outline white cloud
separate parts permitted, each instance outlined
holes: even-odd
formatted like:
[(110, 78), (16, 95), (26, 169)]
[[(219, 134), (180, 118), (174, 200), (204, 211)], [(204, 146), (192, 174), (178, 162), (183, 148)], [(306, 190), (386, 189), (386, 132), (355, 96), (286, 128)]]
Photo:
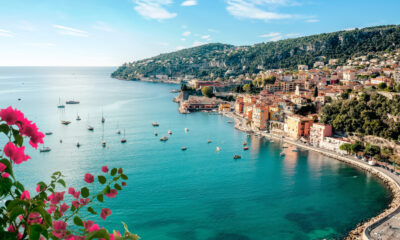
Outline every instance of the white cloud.
[(192, 46), (195, 47), (200, 46), (206, 44), (205, 42), (196, 41), (194, 42), (193, 42)]
[(304, 22), (311, 23), (316, 23), (321, 21), (318, 19), (308, 19)]
[(205, 35), (201, 36), (201, 39), (207, 40), (207, 41), (211, 40), (211, 36), (209, 35)]
[(188, 36), (192, 33), (190, 31), (186, 31), (181, 34), (184, 36)]
[(0, 37), (13, 37), (12, 33), (10, 31), (2, 29), (0, 29)]
[(186, 38), (181, 38), (181, 41), (186, 41)]
[(238, 18), (242, 19), (247, 18), (267, 21), (271, 20), (290, 19), (295, 17), (290, 14), (284, 14), (268, 10), (264, 10), (263, 7), (286, 6), (294, 5), (296, 4), (288, 0), (227, 0), (228, 5), (226, 8), (230, 14)]
[(183, 2), (182, 2), (181, 6), (193, 6), (197, 5), (197, 1), (195, 0), (187, 0)]
[(97, 21), (99, 22), (96, 22), (96, 24), (92, 26), (94, 29), (106, 32), (112, 32), (114, 31), (110, 26), (105, 23), (101, 21)]
[(165, 10), (165, 5), (169, 5), (173, 2), (170, 0), (135, 0), (136, 6), (134, 8), (138, 13), (146, 18), (153, 19), (161, 20), (166, 19), (170, 19), (175, 17), (178, 15), (175, 13), (169, 12), (166, 8)]
[(58, 33), (63, 35), (67, 35), (81, 37), (88, 37), (88, 33), (85, 31), (69, 27), (65, 26), (59, 25), (54, 24), (53, 27), (57, 29), (58, 29)]
[(285, 34), (278, 32), (272, 32), (270, 33), (261, 35), (258, 37), (267, 38), (268, 38), (268, 41), (277, 41), (288, 38), (293, 38), (301, 36), (300, 34), (296, 33), (291, 33)]

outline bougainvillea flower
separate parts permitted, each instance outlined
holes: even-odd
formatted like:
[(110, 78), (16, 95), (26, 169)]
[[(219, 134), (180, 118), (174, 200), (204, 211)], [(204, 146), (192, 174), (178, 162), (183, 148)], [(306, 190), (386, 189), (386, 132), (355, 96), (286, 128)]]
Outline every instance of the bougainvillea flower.
[(32, 123), (32, 121), (27, 120), (29, 119), (24, 118), (24, 119), (20, 121), (21, 122), (17, 124), (20, 129), (20, 133), (24, 136), (26, 136), (30, 138), (30, 144), (33, 148), (37, 149), (39, 143), (44, 144), (43, 139), (45, 135), (41, 132), (39, 132), (39, 130), (36, 124)]
[(17, 147), (14, 143), (10, 142), (8, 142), (5, 146), (3, 150), (5, 155), (11, 159), (15, 164), (20, 164), (24, 161), (26, 161), (31, 158), (30, 156), (26, 155), (25, 156), (24, 150), (25, 152), (25, 148), (24, 146), (20, 147)]
[(101, 172), (107, 173), (109, 170), (107, 166), (102, 166), (101, 170), (103, 171)]
[(59, 211), (60, 209), (60, 213), (63, 213), (69, 209), (69, 206), (65, 203), (64, 203), (60, 206)]
[(24, 114), (20, 111), (16, 109), (13, 109), (10, 105), (8, 108), (0, 110), (0, 116), (1, 120), (5, 121), (8, 125), (13, 125), (17, 123), (17, 121), (22, 121), (20, 120), (24, 119)]
[(98, 224), (94, 224), (89, 228), (88, 229), (89, 232), (98, 231), (99, 229), (99, 228)]
[(105, 194), (107, 197), (113, 198), (118, 194), (117, 190), (113, 189), (111, 189), (110, 192)]
[(9, 178), (9, 173), (4, 172), (1, 174), (2, 178)]
[(100, 215), (103, 220), (107, 219), (105, 218), (108, 217), (110, 214), (111, 216), (111, 210), (108, 208), (104, 208), (101, 210), (101, 214)]
[(94, 176), (92, 174), (86, 173), (84, 176), (84, 181), (88, 183), (90, 183), (94, 182)]
[(53, 224), (52, 224), (54, 231), (52, 231), (52, 234), (58, 238), (62, 239), (66, 233), (66, 231), (67, 223), (63, 221), (53, 221)]
[(5, 164), (1, 163), (0, 164), (0, 172), (4, 172), (4, 171), (7, 167)]
[(87, 231), (94, 223), (94, 221), (88, 220), (89, 221), (84, 221), (83, 223), (84, 225), (84, 227)]
[(28, 190), (26, 190), (21, 194), (20, 199), (22, 200), (26, 199), (29, 200), (30, 199), (30, 195)]
[(76, 208), (78, 208), (80, 205), (78, 200), (74, 200), (76, 201), (72, 201), (71, 204)]
[(57, 204), (64, 199), (64, 197), (65, 191), (61, 192), (56, 192), (52, 194), (49, 197), (48, 195), (48, 200), (50, 200), (51, 204)]

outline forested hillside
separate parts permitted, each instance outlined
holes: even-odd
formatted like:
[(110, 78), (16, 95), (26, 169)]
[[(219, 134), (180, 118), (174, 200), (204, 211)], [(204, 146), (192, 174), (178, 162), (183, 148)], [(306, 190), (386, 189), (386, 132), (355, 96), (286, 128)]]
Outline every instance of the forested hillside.
[(198, 78), (209, 79), (214, 79), (218, 77), (224, 79), (246, 73), (256, 73), (264, 69), (284, 68), (295, 69), (299, 63), (311, 67), (315, 61), (322, 61), (326, 62), (330, 59), (339, 59), (338, 64), (353, 56), (360, 55), (367, 55), (371, 52), (388, 51), (398, 48), (400, 44), (400, 25), (395, 25), (374, 27), (314, 35), (310, 36), (258, 44), (250, 46), (244, 46), (236, 47), (231, 45), (216, 43), (208, 44), (161, 55), (147, 59), (124, 64), (115, 71), (111, 76), (121, 79), (135, 79), (141, 77), (149, 77), (159, 74), (167, 75), (171, 77), (178, 77), (186, 75), (193, 75)]

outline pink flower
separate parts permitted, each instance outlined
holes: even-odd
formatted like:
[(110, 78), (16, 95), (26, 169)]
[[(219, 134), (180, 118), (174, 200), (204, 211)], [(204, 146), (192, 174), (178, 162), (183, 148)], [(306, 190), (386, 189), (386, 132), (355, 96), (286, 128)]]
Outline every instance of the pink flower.
[(51, 214), (56, 210), (56, 206), (54, 205), (50, 205), (49, 209), (45, 210), (50, 214)]
[(66, 233), (66, 231), (67, 223), (63, 221), (53, 221), (53, 227), (54, 231), (52, 231), (52, 233), (55, 237), (59, 238), (63, 238)]
[(83, 205), (87, 205), (90, 199), (88, 198), (84, 199), (80, 199), (80, 205), (85, 206)]
[(78, 208), (80, 205), (78, 200), (74, 200), (76, 201), (72, 201), (71, 204), (76, 208)]
[(8, 230), (6, 231), (11, 232), (15, 232), (16, 231), (16, 227), (13, 225), (9, 225)]
[(68, 195), (69, 194), (73, 195), (75, 193), (75, 189), (73, 187), (69, 187), (68, 191)]
[(111, 210), (108, 208), (104, 208), (101, 210), (101, 214), (100, 215), (103, 220), (107, 219), (105, 218), (108, 217), (110, 214), (111, 216)]
[(112, 190), (111, 188), (110, 193), (108, 193), (104, 194), (108, 197), (113, 198), (118, 194), (117, 190), (113, 189)]
[(21, 134), (30, 138), (30, 144), (33, 148), (37, 149), (39, 143), (44, 144), (43, 139), (45, 135), (41, 132), (39, 132), (39, 130), (35, 124), (28, 120), (29, 119), (23, 118), (25, 119), (21, 120), (21, 124), (16, 124), (19, 126)]
[(60, 213), (63, 213), (69, 209), (69, 206), (65, 203), (63, 203), (60, 207), (59, 211), (60, 209)]
[(122, 182), (122, 184), (121, 182), (122, 186), (126, 186), (127, 185), (126, 182)]
[(10, 106), (8, 108), (0, 110), (0, 116), (1, 120), (5, 121), (8, 125), (13, 125), (17, 123), (17, 121), (24, 119), (24, 115), (21, 111), (14, 109)]
[(107, 173), (109, 170), (107, 166), (102, 166), (101, 170), (103, 171), (101, 172)]
[(84, 223), (84, 228), (87, 230), (92, 226), (94, 225), (94, 221), (89, 220), (87, 221), (82, 222)]
[(4, 172), (4, 171), (7, 167), (5, 164), (1, 163), (0, 164), (0, 172)]
[(1, 174), (2, 178), (9, 178), (9, 174), (5, 172), (4, 172)]
[(89, 233), (90, 232), (97, 231), (99, 230), (99, 226), (97, 224), (93, 224), (92, 226), (88, 228)]
[(21, 194), (20, 199), (22, 200), (26, 199), (29, 200), (30, 199), (30, 195), (28, 190), (26, 190)]
[(36, 212), (32, 212), (34, 213), (30, 213), (28, 219), (28, 224), (33, 224), (38, 223), (36, 224), (41, 224), (43, 221), (40, 214)]
[(84, 176), (84, 181), (88, 183), (90, 183), (94, 182), (94, 176), (88, 173), (87, 172)]
[(123, 169), (121, 168), (119, 168), (118, 171), (119, 174), (122, 174), (123, 173)]
[(41, 190), (40, 191), (40, 186), (39, 183), (36, 187), (36, 192), (40, 192)]
[(64, 197), (65, 191), (61, 192), (56, 192), (52, 194), (49, 197), (48, 195), (48, 200), (50, 200), (51, 204), (57, 204), (64, 199)]
[(78, 199), (80, 195), (80, 191), (76, 191), (73, 195), (74, 198)]
[(24, 154), (25, 147), (24, 146), (20, 147), (18, 147), (13, 143), (12, 142), (8, 142), (5, 146), (3, 150), (5, 155), (11, 159), (16, 164), (20, 164), (24, 161), (26, 161), (32, 157), (29, 156)]

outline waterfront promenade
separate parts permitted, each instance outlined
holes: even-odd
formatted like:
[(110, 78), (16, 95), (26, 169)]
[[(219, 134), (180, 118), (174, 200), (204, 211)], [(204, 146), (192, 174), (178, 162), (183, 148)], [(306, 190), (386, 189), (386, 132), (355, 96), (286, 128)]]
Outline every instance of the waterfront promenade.
[(235, 128), (241, 131), (258, 134), (267, 138), (288, 143), (299, 147), (305, 149), (317, 152), (327, 156), (349, 164), (372, 173), (382, 180), (391, 190), (393, 194), (393, 200), (386, 210), (377, 216), (370, 219), (366, 222), (360, 224), (357, 228), (350, 232), (346, 239), (379, 240), (385, 240), (400, 239), (400, 177), (385, 168), (377, 166), (372, 166), (365, 162), (351, 155), (343, 155), (336, 152), (311, 146), (295, 140), (261, 131), (255, 131), (246, 125), (243, 124), (245, 120), (231, 112), (226, 112), (222, 114), (227, 117), (232, 118), (236, 121)]

